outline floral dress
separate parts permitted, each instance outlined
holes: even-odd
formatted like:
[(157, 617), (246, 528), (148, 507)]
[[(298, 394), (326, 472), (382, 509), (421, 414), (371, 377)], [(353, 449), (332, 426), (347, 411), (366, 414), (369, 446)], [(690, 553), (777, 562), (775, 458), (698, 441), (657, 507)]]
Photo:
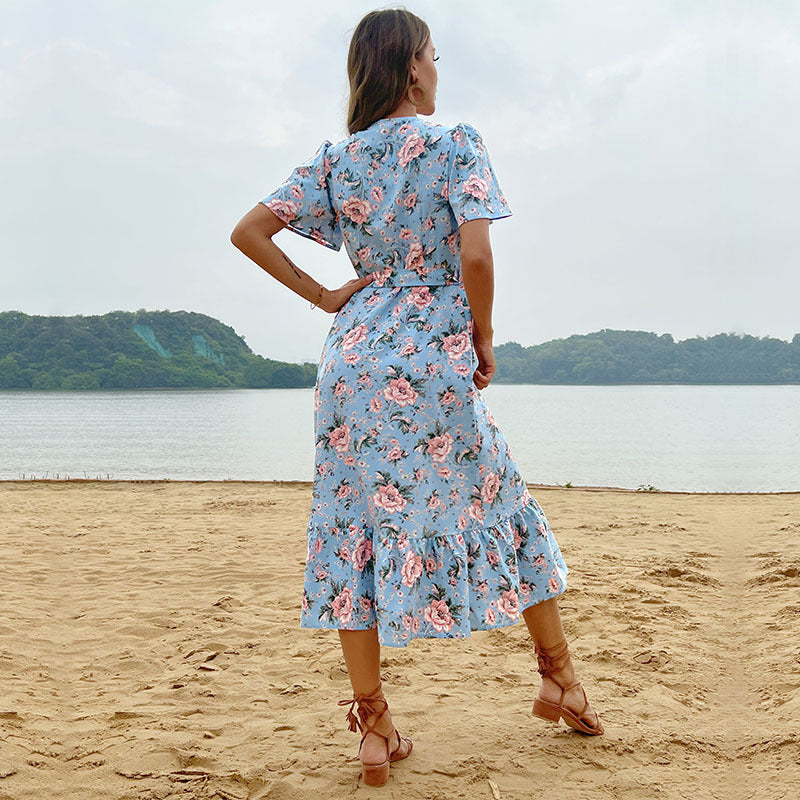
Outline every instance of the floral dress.
[(373, 282), (355, 293), (335, 315), (321, 353), (314, 393), (315, 467), (300, 623), (302, 628), (367, 629), (377, 625), (380, 644), (402, 647), (414, 638), (466, 638), (472, 631), (502, 627), (518, 622), (522, 609), (565, 592), (568, 569), (541, 506), (530, 494), (502, 434), (472, 378), (478, 362), (471, 343), (472, 319), (461, 276), (459, 224), (475, 218), (496, 219), (511, 216), (479, 131), (465, 122), (450, 126), (415, 117), (384, 118), (335, 144), (327, 140), (272, 193), (261, 201), (293, 231), (337, 251), (344, 245), (358, 277), (376, 271)]

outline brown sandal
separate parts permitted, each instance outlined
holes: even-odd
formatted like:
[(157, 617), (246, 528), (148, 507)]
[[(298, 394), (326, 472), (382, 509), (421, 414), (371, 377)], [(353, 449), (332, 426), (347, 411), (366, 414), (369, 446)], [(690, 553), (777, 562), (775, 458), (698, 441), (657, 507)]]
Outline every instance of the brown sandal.
[[(555, 678), (552, 673), (556, 672), (563, 668), (569, 661), (569, 653), (566, 639), (563, 640), (551, 648), (546, 649), (541, 647), (536, 643), (535, 647), (538, 663), (538, 671), (543, 678), (547, 677), (562, 689), (561, 695), (558, 704), (538, 698), (533, 703), (533, 714), (542, 718), (557, 722), (561, 716), (569, 726), (584, 733), (596, 735), (602, 734), (604, 730), (598, 714), (596, 727), (587, 723), (584, 716), (589, 706), (585, 691), (578, 680), (566, 686)], [(584, 695), (585, 705), (578, 715), (562, 704), (567, 690), (580, 685)]]
[[(388, 709), (388, 704), (383, 696), (380, 682), (377, 688), (366, 694), (358, 696), (354, 695), (352, 699), (339, 700), (338, 705), (351, 705), (346, 718), (349, 724), (349, 730), (354, 732), (358, 729), (362, 731), (361, 741), (358, 752), (360, 756), (364, 740), (367, 734), (371, 732), (386, 740), (387, 758), (378, 764), (362, 762), (362, 775), (366, 784), (376, 786), (384, 785), (388, 779), (390, 762), (400, 760), (407, 757), (412, 750), (413, 742), (409, 737), (401, 737), (395, 728), (387, 737), (373, 728)], [(378, 711), (374, 705), (379, 702), (385, 706), (371, 726), (367, 722), (368, 717)], [(389, 752), (389, 738), (396, 733), (398, 741), (397, 746), (393, 751)], [(407, 741), (408, 745), (408, 752), (398, 755), (403, 741)], [(361, 720), (353, 713), (353, 706), (358, 702), (358, 715)]]

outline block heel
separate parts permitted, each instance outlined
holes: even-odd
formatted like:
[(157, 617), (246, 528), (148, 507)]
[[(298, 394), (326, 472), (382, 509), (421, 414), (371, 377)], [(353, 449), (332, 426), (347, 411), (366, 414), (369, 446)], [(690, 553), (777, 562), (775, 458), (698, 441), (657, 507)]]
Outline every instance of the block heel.
[[(552, 673), (560, 671), (570, 660), (567, 642), (563, 640), (550, 649), (541, 648), (537, 642), (535, 647), (538, 661), (538, 670), (542, 677), (553, 681), (561, 690), (561, 695), (558, 704), (538, 698), (534, 701), (532, 712), (535, 716), (557, 723), (561, 717), (571, 727), (584, 733), (594, 735), (601, 735), (604, 730), (598, 714), (596, 724), (591, 724), (585, 715), (589, 707), (589, 703), (585, 690), (578, 680), (568, 685), (563, 684), (554, 677)], [(563, 704), (566, 691), (580, 685), (584, 698), (584, 706), (577, 715)]]
[[(358, 753), (360, 758), (362, 746), (367, 734), (371, 732), (385, 740), (387, 757), (381, 763), (370, 763), (362, 761), (362, 770), (361, 774), (365, 784), (372, 786), (381, 786), (387, 783), (390, 769), (390, 762), (403, 759), (410, 755), (413, 745), (412, 739), (408, 737), (401, 737), (396, 728), (387, 736), (377, 731), (374, 727), (388, 709), (388, 704), (382, 693), (382, 686), (379, 682), (378, 687), (365, 695), (355, 695), (351, 698), (340, 700), (339, 705), (351, 704), (346, 718), (349, 724), (349, 730), (353, 731), (360, 730), (362, 734)], [(377, 713), (375, 705), (382, 702), (384, 706), (371, 726), (366, 722), (370, 715)], [(390, 751), (389, 740), (393, 735), (397, 735), (397, 746)], [(399, 755), (404, 740), (408, 746), (408, 752)], [(358, 717), (353, 712), (353, 706), (358, 703)]]

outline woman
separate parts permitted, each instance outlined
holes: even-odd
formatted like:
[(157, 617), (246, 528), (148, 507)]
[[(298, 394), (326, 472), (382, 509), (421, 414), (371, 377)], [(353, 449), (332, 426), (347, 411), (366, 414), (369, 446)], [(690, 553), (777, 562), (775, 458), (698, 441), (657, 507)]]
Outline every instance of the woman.
[[(511, 215), (478, 130), (466, 123), (449, 126), (418, 118), (434, 113), (437, 76), (435, 48), (427, 24), (403, 8), (369, 12), (356, 26), (349, 49), (349, 136), (336, 144), (326, 139), (315, 153), (238, 223), (230, 239), (238, 248), (287, 287), (334, 316), (319, 362), (314, 407), (316, 442), (313, 505), (309, 523), (301, 627), (338, 629), (353, 692), (347, 721), (362, 732), (359, 754), (366, 783), (380, 785), (388, 779), (389, 763), (409, 756), (413, 743), (394, 728), (379, 676), (380, 645), (405, 647), (412, 638), (463, 638), (478, 630), (512, 625), (522, 616), (534, 641), (542, 685), (532, 713), (595, 735), (604, 731), (573, 671), (555, 597), (565, 591), (567, 568), (542, 508), (530, 494), (481, 395), (495, 372), (492, 338), (493, 265), (489, 233), (490, 221)], [(359, 277), (329, 291), (293, 264), (271, 238), (284, 226), (337, 251), (343, 243)]]

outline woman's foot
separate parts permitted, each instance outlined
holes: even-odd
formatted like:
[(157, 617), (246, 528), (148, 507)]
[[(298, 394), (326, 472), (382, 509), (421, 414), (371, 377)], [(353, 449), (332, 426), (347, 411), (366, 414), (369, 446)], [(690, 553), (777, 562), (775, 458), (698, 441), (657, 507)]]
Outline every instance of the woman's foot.
[[(580, 684), (567, 689), (561, 701), (562, 688), (559, 683), (567, 687), (575, 681), (574, 667), (570, 664), (563, 668), (543, 677), (539, 694), (541, 700), (557, 704), (559, 702), (577, 716), (581, 713), (586, 701), (583, 690)], [(590, 728), (597, 728), (599, 724), (598, 716), (590, 704), (581, 718)]]
[(553, 645), (543, 648), (538, 641), (535, 646), (538, 664), (538, 670), (542, 677), (542, 683), (538, 698), (534, 701), (533, 714), (557, 722), (561, 717), (571, 727), (586, 733), (597, 735), (603, 733), (603, 727), (595, 711), (591, 708), (582, 685), (576, 679), (566, 638), (562, 639)]
[[(396, 750), (395, 759), (406, 757), (410, 751), (411, 747), (407, 740), (400, 737), (393, 724), (390, 712), (387, 708), (384, 714), (375, 713), (368, 716), (366, 722), (368, 726), (374, 726), (375, 731), (388, 737), (388, 749), (390, 754)], [(371, 731), (369, 731), (364, 738), (360, 753), (360, 758), (363, 763), (382, 763), (387, 757), (387, 740)]]

